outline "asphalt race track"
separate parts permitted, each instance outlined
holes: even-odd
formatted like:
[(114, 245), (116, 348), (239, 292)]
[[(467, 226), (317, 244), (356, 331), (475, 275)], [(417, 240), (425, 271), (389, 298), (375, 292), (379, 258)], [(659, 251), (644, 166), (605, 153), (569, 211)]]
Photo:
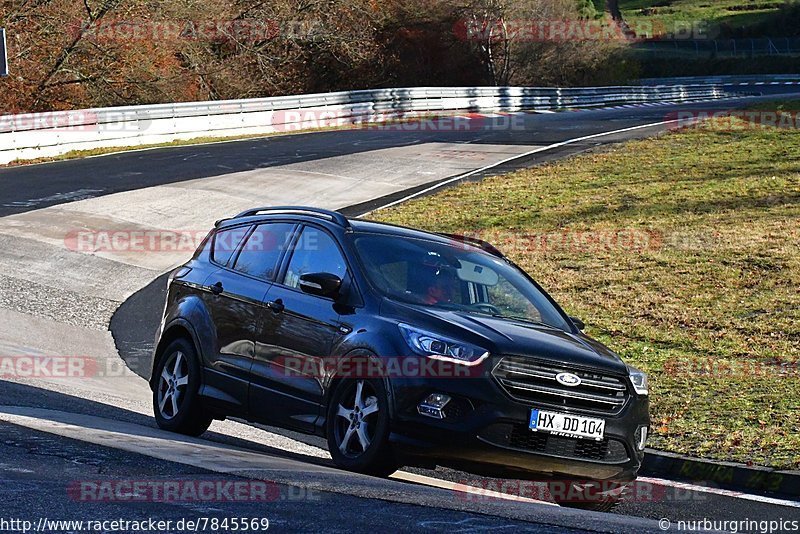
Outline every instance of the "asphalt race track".
[[(271, 530), (364, 532), (406, 529), (457, 532), (506, 531), (559, 532), (660, 532), (682, 520), (747, 520), (760, 521), (800, 519), (800, 504), (777, 496), (746, 495), (718, 488), (650, 478), (613, 514), (585, 513), (555, 506), (533, 485), (505, 487), (523, 498), (464, 495), (465, 486), (499, 488), (501, 483), (454, 471), (410, 469), (383, 480), (344, 472), (333, 468), (321, 440), (271, 428), (258, 428), (236, 421), (215, 422), (201, 439), (189, 439), (158, 431), (151, 415), (150, 392), (143, 377), (163, 303), (164, 273), (191, 254), (184, 250), (143, 253), (83, 250), (68, 238), (77, 231), (142, 230), (167, 229), (203, 233), (219, 218), (256, 205), (307, 204), (340, 209), (355, 215), (427, 190), (434, 184), (477, 179), (666, 130), (676, 111), (726, 109), (743, 106), (755, 96), (712, 102), (542, 114), (528, 113), (491, 117), (479, 127), (450, 132), (408, 128), (332, 131), (231, 142), (129, 152), (87, 159), (0, 169), (0, 357), (40, 355), (83, 359), (96, 372), (69, 377), (41, 375), (0, 380), (0, 493), (3, 499), (0, 532), (5, 518), (25, 520), (134, 519), (155, 518), (174, 522), (160, 531), (188, 531), (181, 519), (268, 518)], [(236, 483), (266, 491), (270, 498), (253, 502), (219, 499), (206, 502), (164, 502), (145, 496), (110, 499), (90, 490), (115, 481), (222, 485)]]

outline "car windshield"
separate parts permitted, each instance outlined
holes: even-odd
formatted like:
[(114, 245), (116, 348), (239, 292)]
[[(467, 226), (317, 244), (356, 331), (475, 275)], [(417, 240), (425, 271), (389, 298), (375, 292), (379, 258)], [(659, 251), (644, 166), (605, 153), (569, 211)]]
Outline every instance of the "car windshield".
[(384, 295), (401, 301), (471, 314), (486, 315), (542, 324), (563, 330), (569, 329), (561, 314), (548, 298), (517, 269), (505, 261), (470, 245), (457, 243), (447, 244), (424, 239), (393, 235), (367, 234), (355, 238), (355, 246), (371, 283)]

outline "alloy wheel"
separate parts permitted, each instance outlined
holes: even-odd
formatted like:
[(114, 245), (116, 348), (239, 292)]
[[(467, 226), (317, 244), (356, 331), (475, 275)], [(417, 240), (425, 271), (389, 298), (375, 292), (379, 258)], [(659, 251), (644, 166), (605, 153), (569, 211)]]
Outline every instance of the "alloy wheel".
[(344, 402), (339, 404), (336, 411), (335, 432), (336, 443), (341, 454), (350, 458), (355, 458), (367, 451), (375, 436), (376, 421), (380, 408), (376, 393), (368, 382), (359, 379), (350, 393), (344, 397)]
[(181, 351), (177, 351), (169, 357), (164, 366), (159, 380), (158, 391), (158, 408), (162, 417), (167, 420), (173, 419), (179, 412), (186, 393), (186, 388), (189, 382), (189, 370), (187, 358)]

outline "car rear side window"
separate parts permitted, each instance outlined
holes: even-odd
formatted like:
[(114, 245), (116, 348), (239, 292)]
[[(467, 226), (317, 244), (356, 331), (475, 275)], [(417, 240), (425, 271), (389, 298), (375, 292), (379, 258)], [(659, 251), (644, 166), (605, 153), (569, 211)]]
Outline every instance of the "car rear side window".
[(234, 269), (247, 274), (261, 278), (270, 280), (274, 277), (278, 262), (290, 238), (295, 225), (290, 223), (268, 223), (257, 226), (245, 243), (235, 262)]
[(311, 273), (328, 273), (336, 275), (340, 278), (344, 278), (347, 271), (347, 264), (339, 248), (333, 238), (324, 231), (310, 226), (305, 227), (296, 245), (283, 282), (286, 286), (297, 288), (300, 276)]
[(249, 226), (240, 226), (233, 228), (219, 231), (215, 233), (214, 238), (212, 254), (212, 260), (220, 265), (227, 266), (230, 259), (251, 227)]

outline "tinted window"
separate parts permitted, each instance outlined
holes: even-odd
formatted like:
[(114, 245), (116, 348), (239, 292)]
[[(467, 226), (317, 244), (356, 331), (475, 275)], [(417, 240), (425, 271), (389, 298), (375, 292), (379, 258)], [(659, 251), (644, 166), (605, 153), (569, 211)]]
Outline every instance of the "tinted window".
[(231, 257), (238, 246), (249, 230), (251, 226), (242, 226), (226, 230), (216, 232), (214, 238), (213, 255), (212, 260), (222, 265), (227, 265)]
[(332, 273), (344, 279), (347, 270), (346, 263), (337, 245), (331, 236), (325, 232), (312, 227), (305, 227), (296, 245), (283, 283), (291, 287), (297, 287), (301, 275), (311, 273)]
[(213, 241), (214, 232), (212, 231), (205, 236), (196, 250), (193, 256), (193, 260), (198, 258), (205, 253), (208, 252), (210, 258), (211, 254), (210, 248)]
[(270, 279), (274, 277), (281, 254), (285, 248), (295, 225), (287, 223), (270, 223), (257, 226), (253, 232), (248, 238), (236, 260), (234, 268), (239, 271), (261, 278)]
[(518, 270), (503, 260), (488, 254), (472, 246), (396, 236), (366, 235), (355, 239), (356, 249), (364, 265), (366, 275), (383, 294), (403, 301), (472, 314), (492, 315), (497, 317), (543, 323), (564, 330), (569, 329), (561, 315), (541, 291)]

